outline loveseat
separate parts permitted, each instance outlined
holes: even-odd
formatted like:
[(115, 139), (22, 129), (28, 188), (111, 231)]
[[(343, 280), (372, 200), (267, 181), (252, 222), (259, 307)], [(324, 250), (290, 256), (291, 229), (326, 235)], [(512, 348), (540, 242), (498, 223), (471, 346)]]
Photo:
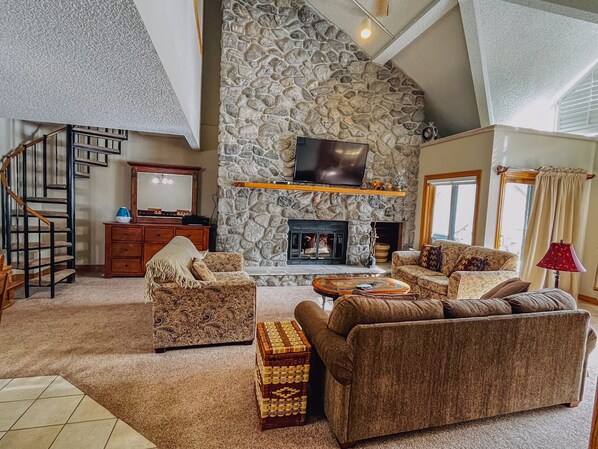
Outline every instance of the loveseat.
[(358, 441), (374, 437), (445, 425), (561, 404), (575, 407), (582, 400), (587, 360), (596, 342), (595, 333), (589, 328), (590, 316), (587, 311), (575, 309), (575, 300), (566, 293), (553, 288), (537, 292), (517, 294), (503, 299), (441, 301), (437, 300), (403, 301), (360, 296), (346, 296), (337, 300), (329, 317), (315, 302), (303, 301), (295, 308), (295, 316), (313, 347), (310, 374), (310, 403), (322, 397), (324, 413), (342, 448), (351, 447)]
[[(184, 237), (179, 236), (172, 240), (146, 264), (145, 286), (146, 298), (152, 302), (153, 318), (153, 339), (156, 352), (162, 352), (166, 349), (203, 345), (231, 343), (250, 343), (254, 340), (256, 321), (256, 284), (243, 269), (244, 262), (242, 254), (219, 252), (199, 252), (191, 241)], [(196, 280), (191, 273), (191, 267), (194, 258), (201, 258), (217, 279), (209, 282)]]
[[(477, 246), (472, 246), (448, 240), (435, 240), (432, 245), (441, 247), (441, 262), (440, 271), (433, 271), (418, 265), (421, 251), (397, 251), (392, 253), (392, 277), (410, 285), (412, 293), (417, 293), (424, 299), (472, 299), (479, 298), (486, 292), (502, 282), (509, 279), (518, 277), (517, 268), (518, 256), (513, 253)], [(462, 271), (452, 272), (460, 258), (467, 255), (485, 257), (488, 263), (485, 271)]]

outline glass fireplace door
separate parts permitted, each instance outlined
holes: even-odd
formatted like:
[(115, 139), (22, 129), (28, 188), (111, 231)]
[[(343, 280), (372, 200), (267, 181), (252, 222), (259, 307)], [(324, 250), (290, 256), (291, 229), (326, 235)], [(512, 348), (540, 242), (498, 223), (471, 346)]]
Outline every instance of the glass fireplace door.
[(312, 263), (329, 264), (341, 264), (346, 262), (346, 248), (347, 222), (310, 221), (300, 220), (291, 220), (289, 223), (289, 239), (288, 264), (308, 264)]

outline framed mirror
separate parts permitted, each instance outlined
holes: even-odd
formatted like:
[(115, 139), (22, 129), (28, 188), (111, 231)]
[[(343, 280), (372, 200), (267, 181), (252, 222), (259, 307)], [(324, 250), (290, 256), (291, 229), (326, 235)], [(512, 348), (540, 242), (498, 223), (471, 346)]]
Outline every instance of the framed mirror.
[(197, 211), (197, 196), (198, 174), (201, 168), (186, 166), (129, 162), (131, 169), (131, 210), (132, 222), (171, 223), (180, 223), (183, 217), (187, 215), (195, 215)]

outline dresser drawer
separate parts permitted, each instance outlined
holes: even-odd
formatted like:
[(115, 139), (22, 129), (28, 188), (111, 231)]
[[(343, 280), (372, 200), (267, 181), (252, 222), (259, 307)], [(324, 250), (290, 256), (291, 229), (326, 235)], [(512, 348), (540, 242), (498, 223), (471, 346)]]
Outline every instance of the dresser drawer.
[(149, 227), (145, 229), (144, 240), (146, 242), (153, 242), (168, 243), (174, 236), (174, 228), (149, 228)]
[(205, 245), (207, 250), (208, 237), (208, 233), (207, 229), (191, 229), (177, 228), (175, 232), (177, 236), (182, 236), (187, 238), (192, 241), (196, 245)]
[(123, 226), (113, 226), (111, 232), (111, 236), (113, 241), (138, 242), (142, 242), (143, 231), (143, 227)]
[(113, 258), (111, 262), (111, 269), (112, 273), (116, 275), (121, 274), (133, 274), (137, 273), (139, 274), (143, 273), (140, 259), (125, 259)]
[(111, 257), (133, 257), (140, 258), (142, 254), (142, 243), (112, 243), (111, 250)]
[(149, 242), (144, 244), (143, 254), (143, 267), (144, 265), (144, 268), (148, 261), (166, 245), (165, 243), (149, 243)]

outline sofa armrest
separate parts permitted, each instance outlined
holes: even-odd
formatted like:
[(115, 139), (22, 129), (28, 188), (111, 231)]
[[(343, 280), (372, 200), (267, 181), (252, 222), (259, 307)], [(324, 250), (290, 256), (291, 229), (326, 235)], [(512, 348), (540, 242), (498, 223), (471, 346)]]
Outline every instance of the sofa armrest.
[(225, 272), (244, 271), (244, 259), (242, 253), (226, 252), (208, 252), (204, 258), (204, 262), (211, 271), (216, 272)]
[(256, 282), (250, 279), (236, 278), (234, 279), (220, 280), (209, 282), (202, 281), (202, 287), (187, 288), (181, 287), (175, 283), (158, 283), (159, 287), (152, 293), (155, 298), (161, 298), (163, 303), (165, 298), (176, 298), (179, 300), (200, 301), (208, 296), (219, 295), (224, 295), (234, 297), (240, 296), (240, 291), (245, 295), (256, 296)]
[(420, 251), (396, 251), (392, 253), (392, 261), (393, 265), (401, 266), (404, 265), (417, 265), (419, 261)]
[(397, 271), (398, 267), (406, 265), (417, 265), (419, 260), (420, 255), (420, 251), (396, 251), (392, 253), (392, 260), (391, 273), (392, 277), (397, 278), (399, 273)]
[(352, 354), (346, 341), (346, 339), (327, 328), (328, 316), (319, 305), (311, 301), (303, 301), (296, 306), (294, 313), (295, 318), (302, 328), (306, 336), (332, 376), (340, 383), (344, 385), (350, 384), (352, 380)]
[(509, 279), (518, 278), (518, 273), (514, 271), (502, 271), (463, 271), (453, 272), (449, 278), (448, 295), (448, 299), (477, 299), (497, 285)]

